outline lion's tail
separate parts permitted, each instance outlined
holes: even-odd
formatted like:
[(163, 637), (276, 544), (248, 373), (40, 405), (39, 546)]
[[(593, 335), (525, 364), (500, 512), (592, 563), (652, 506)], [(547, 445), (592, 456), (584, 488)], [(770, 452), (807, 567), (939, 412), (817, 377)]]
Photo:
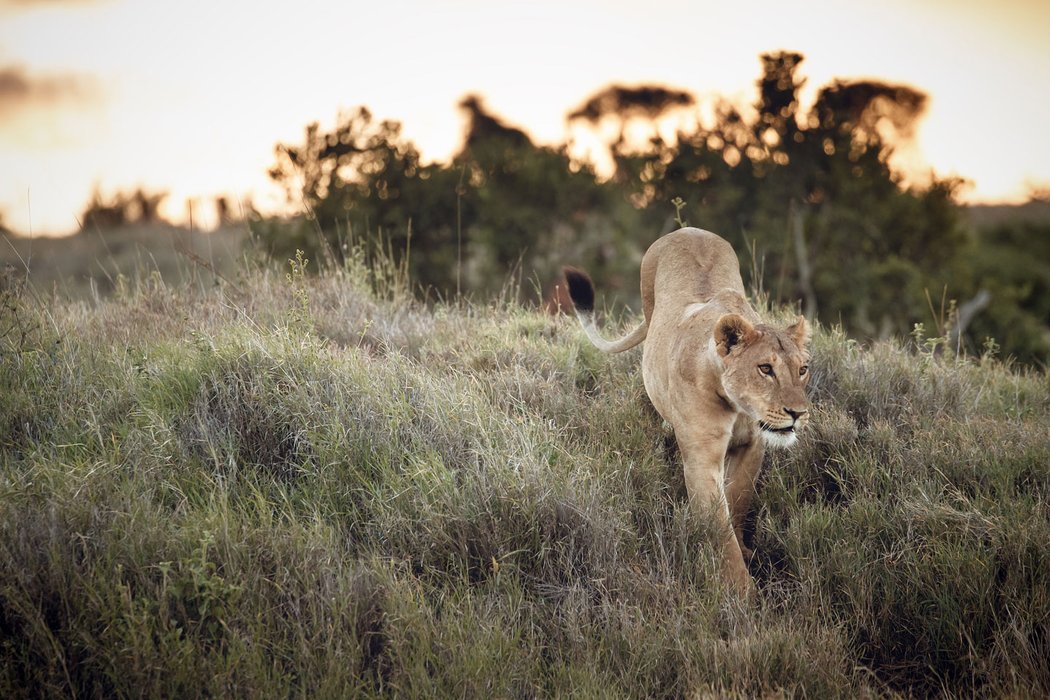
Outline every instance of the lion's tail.
[(570, 296), (573, 302), (576, 315), (590, 341), (603, 352), (621, 352), (636, 346), (646, 338), (648, 329), (648, 319), (642, 321), (637, 327), (621, 338), (610, 341), (600, 335), (594, 323), (594, 302), (595, 296), (593, 283), (584, 271), (566, 266), (563, 271)]

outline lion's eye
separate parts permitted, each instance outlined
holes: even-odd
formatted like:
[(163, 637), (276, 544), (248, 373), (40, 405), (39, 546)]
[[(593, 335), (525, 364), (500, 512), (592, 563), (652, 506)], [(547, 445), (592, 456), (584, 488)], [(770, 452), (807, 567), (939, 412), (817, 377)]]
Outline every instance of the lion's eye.
[(775, 376), (773, 368), (770, 364), (762, 364), (758, 366), (759, 371), (764, 375), (772, 377)]
[(799, 376), (805, 376), (808, 372), (808, 366), (804, 365), (800, 367), (799, 372)]

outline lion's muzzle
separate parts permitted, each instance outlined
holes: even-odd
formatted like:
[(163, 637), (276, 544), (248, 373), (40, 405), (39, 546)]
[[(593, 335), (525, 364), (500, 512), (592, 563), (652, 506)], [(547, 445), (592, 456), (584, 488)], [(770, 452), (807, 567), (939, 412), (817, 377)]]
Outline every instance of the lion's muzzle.
[(808, 421), (808, 410), (792, 409), (785, 407), (782, 415), (770, 416), (770, 418), (780, 418), (774, 422), (767, 420), (759, 420), (758, 424), (767, 443), (778, 446), (787, 447), (793, 445), (797, 439), (797, 433), (803, 429)]

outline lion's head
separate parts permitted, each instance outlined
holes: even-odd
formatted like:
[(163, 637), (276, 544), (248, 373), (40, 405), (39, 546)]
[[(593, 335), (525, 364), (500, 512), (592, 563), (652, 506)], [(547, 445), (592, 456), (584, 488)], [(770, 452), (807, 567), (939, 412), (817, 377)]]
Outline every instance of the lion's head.
[(809, 326), (804, 317), (783, 329), (764, 324), (753, 324), (738, 314), (725, 314), (716, 321), (712, 340), (714, 348), (723, 365), (722, 385), (728, 398), (757, 422), (767, 444), (785, 447), (793, 445), (808, 421), (809, 404), (805, 392), (809, 377)]

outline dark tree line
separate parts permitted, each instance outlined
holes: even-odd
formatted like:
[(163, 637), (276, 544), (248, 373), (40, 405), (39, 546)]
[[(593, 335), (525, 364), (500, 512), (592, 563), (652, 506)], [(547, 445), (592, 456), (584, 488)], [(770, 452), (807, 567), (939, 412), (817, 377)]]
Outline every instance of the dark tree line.
[(167, 192), (150, 192), (141, 187), (129, 192), (117, 192), (107, 198), (96, 187), (88, 204), (80, 217), (81, 230), (109, 229), (136, 223), (152, 224), (162, 221), (159, 211), (161, 205), (167, 197)]
[(654, 124), (669, 112), (695, 108), (690, 93), (658, 87), (610, 87), (590, 97), (568, 115), (571, 123), (592, 126), (596, 135), (603, 120), (619, 126), (604, 145), (615, 172), (599, 178), (592, 164), (572, 158), (572, 143), (543, 147), (487, 110), (474, 95), (460, 102), (468, 123), (462, 147), (448, 163), (425, 163), (394, 121), (377, 122), (365, 107), (344, 116), (330, 133), (310, 124), (301, 145), (279, 145), (271, 174), (305, 210), (302, 218), (261, 226), (263, 243), (281, 260), (302, 249), (313, 257), (340, 256), (349, 242), (382, 240), (395, 251), (408, 251), (411, 278), (431, 294), (451, 295), (460, 290), (480, 297), (500, 290), (512, 270), (548, 286), (564, 261), (586, 265), (617, 302), (635, 303), (639, 256), (654, 239), (675, 227), (675, 199), (686, 222), (720, 233), (735, 245), (751, 286), (778, 303), (799, 303), (807, 313), (866, 338), (908, 334), (916, 321), (945, 331), (952, 318), (931, 316), (929, 299), (947, 295), (962, 302), (986, 290), (993, 303), (974, 315), (965, 343), (979, 351), (985, 334), (995, 336), (1003, 350), (1030, 362), (1046, 358), (1048, 351), (1046, 293), (1050, 256), (1014, 260), (1005, 268), (987, 261), (1020, 254), (1035, 236), (1045, 248), (1048, 231), (1002, 231), (973, 235), (954, 199), (961, 182), (943, 178), (923, 187), (906, 187), (890, 163), (895, 147), (908, 142), (928, 100), (914, 88), (871, 81), (836, 81), (821, 88), (811, 110), (799, 108), (801, 54), (781, 52), (764, 55), (753, 114), (721, 103), (713, 124), (692, 126), (666, 141), (654, 127), (648, 143), (630, 143), (625, 126), (634, 119)]

